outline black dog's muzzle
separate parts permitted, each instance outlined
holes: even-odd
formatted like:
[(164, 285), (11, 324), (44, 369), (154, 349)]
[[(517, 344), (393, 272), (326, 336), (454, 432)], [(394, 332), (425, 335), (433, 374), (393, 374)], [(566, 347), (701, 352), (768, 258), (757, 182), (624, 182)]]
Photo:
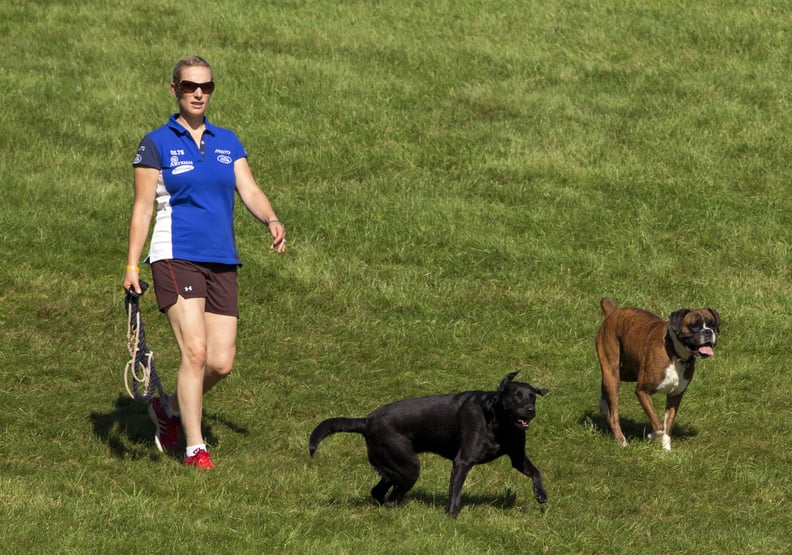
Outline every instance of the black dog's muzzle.
[(525, 415), (521, 415), (516, 417), (515, 424), (517, 428), (524, 430), (528, 430), (531, 420), (535, 417), (536, 413), (535, 409), (531, 409), (526, 411)]

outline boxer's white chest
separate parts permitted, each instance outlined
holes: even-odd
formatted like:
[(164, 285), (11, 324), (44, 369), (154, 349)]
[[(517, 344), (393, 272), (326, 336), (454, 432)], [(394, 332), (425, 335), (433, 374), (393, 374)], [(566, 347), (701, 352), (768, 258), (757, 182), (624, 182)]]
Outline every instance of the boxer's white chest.
[(682, 361), (674, 360), (665, 370), (664, 378), (657, 387), (656, 392), (663, 393), (669, 395), (676, 395), (685, 391), (690, 381), (685, 378), (686, 365)]

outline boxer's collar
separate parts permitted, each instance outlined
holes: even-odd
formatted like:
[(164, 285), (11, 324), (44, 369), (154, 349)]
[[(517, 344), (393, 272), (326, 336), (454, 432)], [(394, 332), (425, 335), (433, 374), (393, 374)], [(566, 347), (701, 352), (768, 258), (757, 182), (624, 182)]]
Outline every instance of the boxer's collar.
[[(692, 361), (694, 357), (692, 352), (688, 350), (680, 340), (669, 324), (667, 336), (671, 338), (673, 353), (679, 358), (681, 362), (688, 363)], [(687, 358), (680, 353), (683, 352), (687, 354)]]

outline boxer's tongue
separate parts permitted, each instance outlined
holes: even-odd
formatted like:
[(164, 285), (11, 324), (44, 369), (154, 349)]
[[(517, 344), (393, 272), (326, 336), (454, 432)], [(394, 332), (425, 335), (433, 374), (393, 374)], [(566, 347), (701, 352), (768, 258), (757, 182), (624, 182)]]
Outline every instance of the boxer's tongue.
[(710, 346), (705, 345), (705, 346), (700, 347), (698, 351), (700, 355), (708, 356), (712, 356), (714, 355), (714, 351), (712, 347)]

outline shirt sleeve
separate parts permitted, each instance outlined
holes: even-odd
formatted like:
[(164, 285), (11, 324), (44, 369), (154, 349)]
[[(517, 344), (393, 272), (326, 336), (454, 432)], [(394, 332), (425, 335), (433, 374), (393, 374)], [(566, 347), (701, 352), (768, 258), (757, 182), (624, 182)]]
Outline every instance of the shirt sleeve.
[(232, 152), (232, 157), (235, 161), (241, 158), (247, 158), (248, 155), (244, 146), (241, 141), (236, 135), (232, 133), (234, 146)]
[(148, 167), (157, 169), (161, 169), (161, 163), (159, 151), (156, 144), (150, 135), (146, 135), (140, 142), (136, 155), (132, 163), (133, 167)]

